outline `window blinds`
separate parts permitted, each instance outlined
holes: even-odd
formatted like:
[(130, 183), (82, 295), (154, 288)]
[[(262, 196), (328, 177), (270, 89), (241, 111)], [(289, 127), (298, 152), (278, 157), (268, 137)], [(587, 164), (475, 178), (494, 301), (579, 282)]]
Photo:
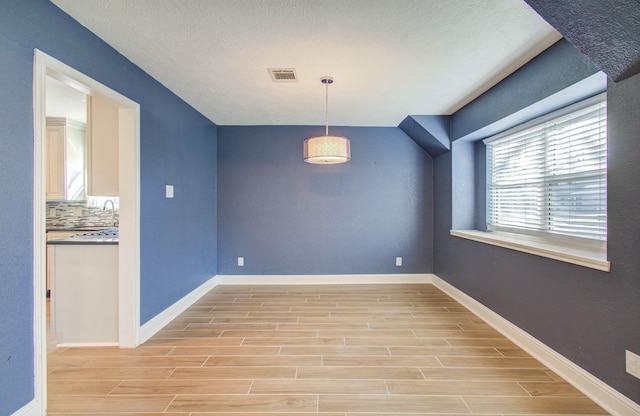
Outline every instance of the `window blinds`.
[(489, 229), (501, 229), (536, 234), (540, 232), (602, 240), (606, 240), (607, 230), (607, 191), (606, 178), (607, 164), (606, 141), (607, 134), (606, 117), (606, 104), (604, 94), (595, 99), (551, 114), (542, 120), (538, 120), (485, 141), (487, 145), (487, 224)]

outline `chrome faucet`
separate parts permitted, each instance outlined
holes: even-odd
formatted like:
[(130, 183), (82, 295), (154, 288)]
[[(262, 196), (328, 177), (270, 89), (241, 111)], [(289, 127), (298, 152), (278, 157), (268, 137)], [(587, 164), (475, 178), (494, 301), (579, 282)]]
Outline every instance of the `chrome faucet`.
[(115, 208), (113, 200), (111, 200), (107, 199), (104, 203), (103, 207), (103, 211), (107, 211), (106, 210), (107, 203), (111, 203), (111, 225), (114, 226), (115, 226)]

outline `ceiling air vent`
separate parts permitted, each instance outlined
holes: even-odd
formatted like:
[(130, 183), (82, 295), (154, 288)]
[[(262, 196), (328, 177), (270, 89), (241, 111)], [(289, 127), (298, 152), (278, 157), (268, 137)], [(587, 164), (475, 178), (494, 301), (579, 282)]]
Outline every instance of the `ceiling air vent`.
[(278, 83), (283, 82), (296, 82), (298, 81), (295, 69), (291, 68), (284, 69), (282, 68), (269, 68), (268, 71), (273, 81)]

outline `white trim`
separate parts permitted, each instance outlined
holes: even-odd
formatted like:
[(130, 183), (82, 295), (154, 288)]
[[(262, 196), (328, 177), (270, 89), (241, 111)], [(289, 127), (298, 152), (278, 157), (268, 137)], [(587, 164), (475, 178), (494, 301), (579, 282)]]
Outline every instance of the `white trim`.
[(219, 283), (217, 276), (214, 276), (180, 299), (140, 327), (139, 336), (140, 343), (144, 343), (188, 308), (204, 295), (217, 286)]
[(603, 408), (614, 415), (623, 416), (640, 416), (640, 405), (634, 402), (594, 376), (571, 361), (493, 311), (463, 292), (438, 277), (434, 275), (432, 281), (435, 286), (453, 298), (521, 348), (555, 372)]
[[(139, 311), (139, 296), (140, 258), (139, 249), (140, 233), (139, 186), (140, 108), (139, 104), (41, 51), (36, 49), (37, 74), (43, 78), (38, 81), (43, 88), (46, 82), (45, 75), (49, 74), (61, 79), (77, 88), (82, 89), (88, 94), (95, 93), (102, 95), (113, 101), (126, 121), (126, 127), (133, 130), (125, 134), (120, 134), (119, 151), (119, 177), (125, 193), (120, 195), (119, 283), (119, 341), (121, 347), (134, 347), (138, 345)], [(45, 141), (43, 126), (36, 126), (36, 140)], [(42, 203), (37, 199), (34, 205), (44, 205), (45, 200), (42, 195)], [(36, 123), (43, 122), (45, 117), (35, 117)], [(44, 102), (41, 108), (36, 106), (36, 110), (44, 111)], [(44, 172), (39, 179), (44, 180)], [(44, 91), (41, 95), (44, 100)]]
[(432, 274), (360, 274), (348, 275), (343, 275), (218, 275), (218, 284), (223, 285), (311, 285), (334, 284), (382, 284), (405, 283), (431, 283)]
[(36, 414), (44, 414), (47, 400), (46, 357), (47, 352), (46, 337), (46, 215), (46, 198), (45, 194), (46, 184), (46, 133), (45, 98), (46, 64), (42, 55), (36, 49), (34, 58), (33, 89), (34, 150), (33, 207), (33, 279), (34, 297), (33, 302), (34, 324), (33, 330), (34, 350), (34, 395), (33, 406), (24, 413), (22, 409), (17, 414), (28, 414), (32, 411)]
[(63, 343), (57, 344), (58, 349), (59, 348), (66, 348), (87, 347), (118, 347), (120, 343), (116, 342), (90, 342), (88, 343)]
[(118, 296), (119, 312), (119, 343), (121, 347), (134, 347), (138, 345), (139, 313), (140, 243), (139, 180), (140, 112), (139, 104), (74, 69), (39, 50), (35, 48), (34, 57), (34, 119), (34, 186), (33, 207), (34, 305), (34, 399), (38, 414), (44, 414), (47, 400), (46, 347), (46, 301), (45, 297), (46, 277), (46, 252), (44, 243), (46, 230), (45, 209), (46, 202), (45, 193), (46, 178), (45, 173), (46, 137), (45, 99), (46, 75), (50, 75), (89, 94), (95, 92), (110, 98), (120, 109), (132, 131), (126, 135), (120, 134), (119, 152), (120, 162), (119, 171), (120, 183), (127, 182), (122, 188), (126, 195), (121, 195), (120, 202), (119, 291)]
[(140, 311), (139, 301), (140, 273), (140, 138), (140, 109), (138, 104), (134, 108), (128, 109), (119, 108), (119, 115), (119, 219), (120, 229), (119, 233), (118, 266), (118, 285), (119, 289), (118, 306), (118, 339), (121, 348), (133, 348), (139, 345)]
[(10, 416), (42, 416), (44, 413), (41, 408), (41, 403), (34, 399), (18, 410)]
[(556, 245), (532, 236), (510, 233), (486, 232), (475, 230), (450, 230), (450, 235), (475, 241), (523, 252), (582, 266), (606, 272), (610, 272), (610, 262), (602, 258), (603, 254), (593, 252), (589, 250)]

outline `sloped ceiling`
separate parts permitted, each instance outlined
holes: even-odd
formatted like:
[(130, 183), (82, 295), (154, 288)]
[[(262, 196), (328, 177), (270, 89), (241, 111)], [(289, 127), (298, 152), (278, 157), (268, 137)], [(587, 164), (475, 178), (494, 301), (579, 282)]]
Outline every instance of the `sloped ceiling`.
[(640, 72), (640, 0), (617, 0), (613, 1), (593, 0), (556, 0), (552, 1), (544, 0), (524, 0), (546, 20), (563, 34), (571, 44), (585, 55), (600, 69), (616, 82), (623, 80)]
[[(561, 38), (559, 34), (522, 0), (190, 0), (51, 0), (58, 6), (218, 125), (320, 125), (324, 123), (325, 90), (319, 78), (329, 74), (336, 79), (329, 91), (329, 125), (368, 126), (396, 126), (410, 114), (452, 114)], [(266, 68), (295, 68), (299, 77), (296, 83), (273, 83)]]

